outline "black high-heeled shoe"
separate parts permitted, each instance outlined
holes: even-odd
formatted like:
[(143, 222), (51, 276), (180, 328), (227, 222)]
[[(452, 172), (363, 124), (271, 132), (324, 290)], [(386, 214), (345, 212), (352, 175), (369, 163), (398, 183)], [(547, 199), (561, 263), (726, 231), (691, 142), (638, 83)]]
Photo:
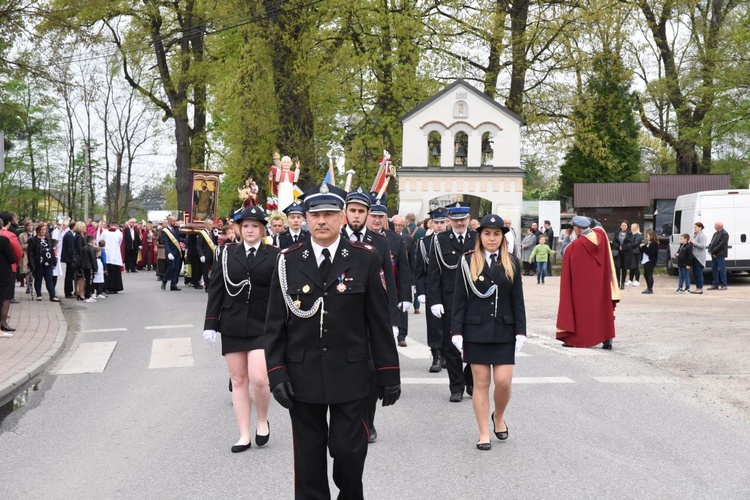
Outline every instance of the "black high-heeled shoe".
[(9, 326), (4, 326), (0, 325), (0, 331), (12, 332), (17, 330), (16, 329)]
[(270, 421), (267, 421), (268, 430), (268, 434), (265, 435), (261, 435), (257, 434), (257, 429), (256, 432), (256, 444), (259, 448), (260, 447), (264, 445), (269, 441), (270, 435)]
[(494, 419), (494, 413), (495, 415), (494, 411), (491, 416), (491, 418), (493, 422), (493, 431), (496, 436), (499, 440), (507, 440), (509, 436), (507, 423), (503, 422), (507, 428), (506, 429), (505, 431), (497, 432), (496, 429), (496, 425)]

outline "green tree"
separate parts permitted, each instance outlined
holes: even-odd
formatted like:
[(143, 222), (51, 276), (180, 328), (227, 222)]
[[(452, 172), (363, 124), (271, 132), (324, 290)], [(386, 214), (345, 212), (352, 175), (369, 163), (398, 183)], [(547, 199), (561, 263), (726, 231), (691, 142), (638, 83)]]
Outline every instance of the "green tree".
[(635, 118), (635, 102), (630, 91), (630, 73), (624, 66), (618, 54), (606, 49), (593, 57), (591, 74), (588, 79), (584, 93), (577, 100), (571, 118), (574, 129), (574, 144), (568, 152), (561, 167), (561, 194), (572, 197), (574, 182), (625, 182), (637, 178), (640, 162), (640, 151), (638, 142), (639, 128)]

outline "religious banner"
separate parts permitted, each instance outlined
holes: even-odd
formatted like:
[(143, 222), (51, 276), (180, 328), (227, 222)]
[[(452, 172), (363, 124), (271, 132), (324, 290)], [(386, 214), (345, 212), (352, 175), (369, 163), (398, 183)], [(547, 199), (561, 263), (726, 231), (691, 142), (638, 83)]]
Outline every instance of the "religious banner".
[(197, 170), (191, 170), (191, 207), (188, 219), (190, 223), (201, 223), (207, 219), (215, 220), (218, 212), (218, 199), (220, 175), (224, 172)]

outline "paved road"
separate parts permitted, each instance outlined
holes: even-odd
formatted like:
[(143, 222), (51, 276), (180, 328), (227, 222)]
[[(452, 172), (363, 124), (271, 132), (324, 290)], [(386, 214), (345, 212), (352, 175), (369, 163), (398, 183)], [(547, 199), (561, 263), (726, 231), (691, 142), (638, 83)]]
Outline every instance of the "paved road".
[[(517, 362), (515, 391), (506, 417), (511, 437), (505, 444), (494, 440), (491, 452), (476, 451), (477, 431), (469, 398), (459, 404), (448, 403), (447, 374), (429, 374), (423, 315), (410, 315), (410, 347), (401, 350), (403, 396), (395, 406), (379, 410), (376, 421), (380, 439), (370, 447), (365, 474), (365, 496), (374, 499), (482, 498), (579, 499), (750, 498), (747, 465), (750, 461), (750, 427), (745, 419), (718, 406), (707, 407), (687, 380), (615, 351), (564, 349), (547, 337), (551, 328), (532, 320), (531, 341)], [(0, 428), (0, 498), (176, 498), (221, 497), (292, 498), (292, 447), (288, 414), (274, 402), (271, 409), (272, 435), (269, 445), (233, 456), (228, 450), (237, 438), (224, 364), (218, 347), (212, 348), (201, 339), (205, 294), (201, 291), (161, 292), (151, 274), (125, 275), (126, 292), (94, 304), (66, 303), (64, 312), (76, 339), (29, 398), (27, 406), (5, 419)], [(536, 297), (533, 281), (526, 284), (528, 312), (551, 307)]]

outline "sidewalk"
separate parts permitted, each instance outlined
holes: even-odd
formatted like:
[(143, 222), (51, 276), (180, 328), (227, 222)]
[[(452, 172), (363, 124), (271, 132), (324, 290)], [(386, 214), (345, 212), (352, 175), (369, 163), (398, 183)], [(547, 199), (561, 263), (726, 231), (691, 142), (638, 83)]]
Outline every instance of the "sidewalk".
[(67, 324), (63, 315), (60, 303), (49, 302), (45, 292), (44, 301), (32, 301), (22, 288), (16, 287), (16, 297), (21, 303), (11, 305), (9, 324), (16, 329), (12, 338), (0, 338), (0, 406), (9, 399), (28, 382), (42, 372), (56, 357), (62, 349), (67, 330)]

